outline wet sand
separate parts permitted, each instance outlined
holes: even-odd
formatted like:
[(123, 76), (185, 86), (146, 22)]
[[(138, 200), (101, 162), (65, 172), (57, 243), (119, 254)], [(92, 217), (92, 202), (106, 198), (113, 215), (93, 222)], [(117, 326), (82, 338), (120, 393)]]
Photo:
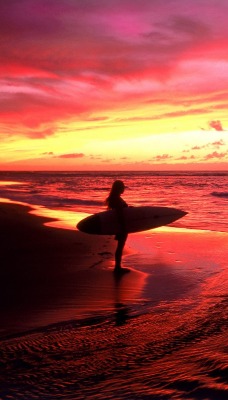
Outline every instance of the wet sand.
[(28, 208), (12, 204), (0, 204), (1, 236), (1, 295), (0, 388), (0, 399), (106, 399), (222, 400), (227, 398), (227, 373), (228, 367), (227, 344), (227, 233), (179, 230), (172, 228), (131, 235), (128, 240), (129, 249), (125, 252), (124, 265), (131, 268), (131, 272), (120, 277), (113, 275), (113, 254), (115, 243), (112, 238), (85, 235), (78, 232), (43, 226), (45, 219), (28, 213)]

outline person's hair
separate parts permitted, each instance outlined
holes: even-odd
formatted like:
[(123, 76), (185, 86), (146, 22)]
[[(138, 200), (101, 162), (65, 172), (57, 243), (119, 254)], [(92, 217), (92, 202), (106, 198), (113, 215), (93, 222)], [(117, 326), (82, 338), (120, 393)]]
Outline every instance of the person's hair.
[(107, 196), (106, 203), (108, 207), (110, 207), (112, 203), (113, 200), (121, 195), (124, 191), (125, 187), (123, 181), (119, 180), (115, 180), (117, 181), (114, 181), (108, 197)]

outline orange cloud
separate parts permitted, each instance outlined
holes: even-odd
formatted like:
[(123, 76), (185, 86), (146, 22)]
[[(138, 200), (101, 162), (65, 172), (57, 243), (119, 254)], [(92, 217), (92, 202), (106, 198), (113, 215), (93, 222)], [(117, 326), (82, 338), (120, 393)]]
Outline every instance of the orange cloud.
[(68, 154), (63, 154), (55, 156), (55, 158), (62, 158), (69, 159), (82, 158), (86, 156), (82, 153), (70, 153)]

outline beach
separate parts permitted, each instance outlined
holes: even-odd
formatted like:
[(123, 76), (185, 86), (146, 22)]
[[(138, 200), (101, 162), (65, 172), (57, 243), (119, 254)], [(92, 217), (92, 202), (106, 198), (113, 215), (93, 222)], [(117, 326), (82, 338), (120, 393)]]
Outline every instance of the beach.
[(129, 235), (123, 263), (131, 272), (118, 277), (113, 274), (113, 256), (115, 245), (114, 237), (82, 234), (75, 229), (54, 228), (43, 224), (51, 221), (46, 217), (34, 215), (31, 207), (1, 202), (0, 207), (1, 235), (0, 245), (1, 263), (1, 284), (0, 399), (10, 399), (200, 399), (221, 400), (227, 398), (227, 277), (227, 233), (207, 231), (167, 228)]
[[(75, 229), (61, 229), (43, 225), (51, 222), (55, 226), (56, 222), (49, 218), (35, 215), (32, 207), (9, 203), (0, 203), (1, 227), (1, 306), (1, 336), (15, 333), (44, 326), (61, 321), (77, 318), (84, 318), (93, 313), (106, 312), (112, 310), (116, 294), (116, 277), (112, 274), (113, 268), (113, 256), (115, 244), (114, 240), (110, 237), (83, 234)], [(123, 302), (128, 295), (131, 300), (137, 297), (145, 279), (145, 274), (133, 270), (125, 280), (124, 290), (121, 286), (121, 298)], [(132, 284), (133, 276), (137, 282), (137, 286)]]

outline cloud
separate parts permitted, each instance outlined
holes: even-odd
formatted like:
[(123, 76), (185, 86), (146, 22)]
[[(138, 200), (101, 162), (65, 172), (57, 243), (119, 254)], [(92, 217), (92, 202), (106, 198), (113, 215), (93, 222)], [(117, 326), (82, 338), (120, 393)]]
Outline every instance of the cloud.
[(2, 39), (1, 62), (2, 66), (12, 65), (18, 68), (23, 68), (28, 71), (35, 70), (45, 71), (59, 77), (80, 76), (86, 75), (91, 77), (100, 76), (112, 77), (123, 76), (127, 78), (140, 75), (145, 71), (151, 71), (151, 76), (163, 77), (169, 75), (174, 66), (174, 62), (183, 54), (207, 40), (213, 27), (209, 25), (207, 20), (196, 17), (194, 7), (188, 9), (188, 17), (181, 1), (172, 1), (169, 7), (165, 1), (160, 1), (158, 5), (153, 1), (134, 1), (134, 5), (128, 1), (103, 1), (95, 2), (91, 0), (78, 1), (66, 0), (59, 1), (43, 0), (6, 1), (1, 11), (0, 24), (0, 31)]
[[(89, 122), (104, 122), (106, 117), (96, 117), (96, 112), (105, 113), (111, 110), (115, 112), (121, 109), (131, 108), (136, 120), (145, 120), (133, 111), (141, 104), (145, 104), (148, 98), (154, 99), (154, 109), (151, 113), (151, 119), (187, 117), (192, 114), (197, 115), (210, 113), (209, 104), (199, 105), (201, 97), (198, 95), (201, 82), (208, 82), (207, 73), (213, 68), (221, 86), (223, 82), (218, 71), (226, 71), (225, 62), (219, 63), (217, 59), (226, 50), (226, 43), (219, 40), (221, 36), (227, 36), (226, 5), (222, 0), (219, 6), (214, 1), (209, 5), (203, 0), (182, 2), (183, 0), (161, 1), (143, 0), (98, 0), (55, 0), (10, 0), (2, 2), (0, 17), (0, 72), (4, 78), (3, 88), (0, 81), (1, 100), (0, 105), (2, 123), (8, 126), (16, 125), (17, 129), (11, 129), (12, 135), (25, 127), (24, 132), (28, 137), (42, 138), (55, 133), (55, 129), (50, 125), (85, 118)], [(196, 107), (192, 108), (191, 99), (187, 101), (188, 110), (183, 102), (181, 109), (173, 102), (173, 98), (182, 100), (181, 96), (176, 96), (176, 92), (189, 93), (189, 88), (197, 93), (195, 100)], [(193, 58), (197, 58), (193, 73), (191, 64), (180, 70), (180, 65)], [(156, 106), (162, 97), (166, 99), (161, 113), (157, 112)], [(222, 91), (210, 84), (204, 91), (211, 91), (217, 95)], [(207, 54), (212, 55), (207, 64), (202, 64), (202, 49), (205, 59)], [(172, 92), (172, 99), (165, 95)], [(170, 103), (177, 108), (170, 108)], [(215, 61), (212, 68), (212, 57)], [(45, 133), (44, 125), (48, 127)], [(134, 122), (134, 118), (127, 120)]]
[(54, 154), (54, 153), (50, 151), (51, 152), (46, 152), (42, 153), (42, 155), (49, 156), (53, 156)]
[(209, 113), (209, 110), (205, 108), (197, 108), (199, 109), (180, 110), (169, 112), (151, 115), (152, 116), (137, 116), (126, 118), (116, 118), (115, 122), (116, 121), (121, 122), (132, 122), (149, 121), (158, 120), (168, 118), (175, 118), (188, 116), (193, 115), (199, 115), (207, 113)]
[(224, 146), (225, 144), (225, 143), (223, 139), (216, 141), (210, 144), (213, 146), (219, 148), (220, 146)]
[(172, 156), (168, 154), (161, 154), (163, 155), (158, 155), (149, 160), (150, 161), (159, 162), (168, 160), (172, 158)]
[(91, 115), (91, 116), (84, 118), (84, 121), (89, 122), (96, 122), (105, 121), (109, 119), (107, 116), (103, 116), (95, 117)]
[(194, 160), (195, 158), (195, 156), (193, 155), (189, 156), (191, 157), (183, 156), (179, 157), (174, 160), (179, 161)]
[(225, 144), (224, 140), (222, 139), (211, 143), (204, 144), (206, 145), (198, 146), (198, 145), (191, 147), (191, 150), (200, 150), (208, 148), (219, 148), (220, 146), (224, 146)]
[(72, 159), (82, 158), (85, 157), (85, 154), (81, 153), (70, 153), (66, 154), (63, 154), (55, 156), (55, 158), (59, 158)]
[(100, 162), (105, 163), (111, 163), (115, 161), (115, 158), (107, 158), (105, 159), (104, 159)]
[(209, 126), (217, 131), (222, 131), (224, 130), (222, 126), (222, 124), (220, 120), (214, 120), (209, 122)]
[(204, 148), (206, 146), (196, 146), (198, 145), (194, 146), (190, 149), (195, 150), (199, 150)]
[[(67, 0), (53, 2), (51, 1), (33, 0), (22, 1), (20, 2), (8, 2), (2, 9), (0, 20), (0, 32), (3, 39), (1, 51), (2, 57), (1, 61), (2, 65), (13, 65), (17, 67), (40, 70), (50, 72), (58, 76), (78, 76), (85, 73), (90, 74), (114, 75), (130, 71), (139, 68), (139, 63), (133, 58), (133, 54), (136, 49), (126, 43), (125, 36), (121, 35), (122, 31), (126, 31), (128, 25), (130, 33), (132, 29), (128, 23), (128, 17), (130, 20), (132, 13), (125, 9), (126, 20), (123, 24), (123, 5), (118, 11), (113, 7), (101, 2), (96, 3), (94, 8), (94, 1), (85, 1), (86, 6), (80, 1), (74, 2)], [(130, 56), (133, 62), (127, 61)]]
[[(79, 96), (75, 95), (70, 101), (63, 90), (59, 90), (56, 88), (54, 94), (47, 96), (45, 92), (51, 88), (47, 85), (42, 97), (40, 94), (39, 96), (25, 93), (18, 93), (9, 95), (5, 98), (0, 99), (0, 113), (1, 123), (10, 126), (17, 126), (17, 132), (23, 130), (25, 135), (32, 138), (46, 137), (55, 133), (55, 127), (57, 123), (69, 119), (72, 115), (77, 115), (77, 117), (86, 113), (91, 106), (89, 96), (87, 96), (87, 103), (83, 103), (83, 95)], [(45, 126), (49, 126), (46, 128), (42, 128)]]
[(170, 25), (170, 27), (173, 31), (178, 33), (178, 38), (181, 33), (181, 35), (185, 35), (189, 38), (202, 41), (202, 38), (207, 38), (209, 34), (210, 36), (210, 31), (209, 27), (205, 21), (200, 21), (195, 15), (194, 17), (182, 15), (177, 15), (173, 17), (172, 17)]
[(207, 154), (204, 158), (204, 160), (209, 161), (207, 160), (216, 159), (222, 159), (227, 157), (228, 153), (228, 152), (220, 153), (219, 153), (216, 151), (212, 152), (214, 153)]
[(49, 128), (38, 130), (31, 130), (27, 132), (27, 136), (31, 138), (36, 139), (45, 138), (54, 134), (55, 133), (55, 129), (51, 127)]

